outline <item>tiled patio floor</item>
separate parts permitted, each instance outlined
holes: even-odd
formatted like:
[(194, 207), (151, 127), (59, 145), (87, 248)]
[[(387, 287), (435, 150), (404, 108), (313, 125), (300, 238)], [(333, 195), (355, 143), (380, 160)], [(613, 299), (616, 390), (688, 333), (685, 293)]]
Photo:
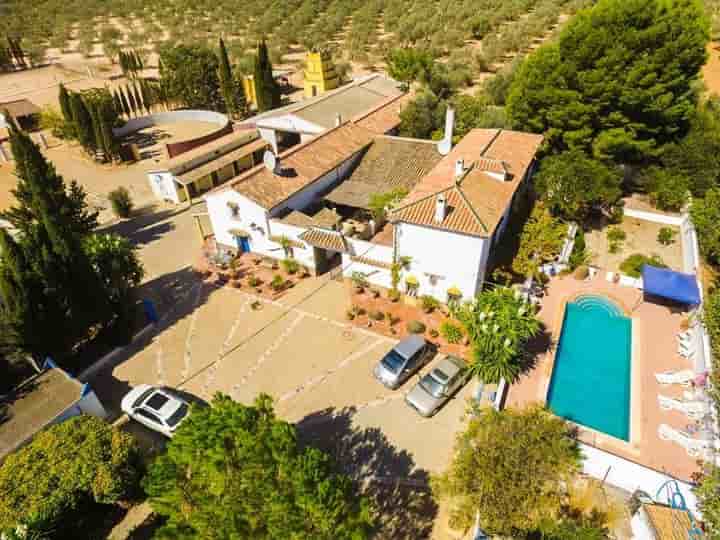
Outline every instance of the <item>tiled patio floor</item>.
[[(630, 443), (593, 431), (581, 429), (580, 439), (589, 444), (624, 458), (668, 474), (678, 479), (689, 481), (698, 467), (694, 458), (689, 457), (684, 448), (674, 443), (661, 440), (658, 435), (658, 425), (665, 423), (677, 429), (687, 430), (692, 421), (681, 412), (660, 410), (658, 403), (658, 394), (680, 399), (684, 388), (678, 385), (660, 386), (653, 375), (658, 372), (673, 370), (692, 369), (691, 363), (676, 353), (677, 347), (676, 335), (686, 314), (673, 307), (643, 300), (641, 291), (607, 282), (602, 271), (591, 281), (579, 281), (570, 276), (556, 278), (551, 281), (543, 299), (540, 315), (549, 333), (553, 333), (553, 344), (557, 345), (564, 309), (564, 303), (579, 293), (591, 293), (605, 295), (623, 306), (632, 318), (633, 334), (633, 363), (631, 371)], [(520, 407), (533, 402), (544, 402), (552, 372), (553, 350), (542, 354), (533, 370), (526, 374), (510, 388), (506, 403), (507, 407)]]

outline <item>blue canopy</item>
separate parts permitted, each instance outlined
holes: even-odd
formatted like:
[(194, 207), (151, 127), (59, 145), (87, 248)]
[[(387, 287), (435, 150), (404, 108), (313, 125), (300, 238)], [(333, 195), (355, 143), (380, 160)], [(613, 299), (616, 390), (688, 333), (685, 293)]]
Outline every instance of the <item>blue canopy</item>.
[(660, 268), (645, 264), (642, 268), (643, 289), (645, 293), (654, 295), (674, 300), (680, 303), (691, 305), (697, 305), (701, 303), (700, 294), (695, 275), (682, 273), (665, 268)]

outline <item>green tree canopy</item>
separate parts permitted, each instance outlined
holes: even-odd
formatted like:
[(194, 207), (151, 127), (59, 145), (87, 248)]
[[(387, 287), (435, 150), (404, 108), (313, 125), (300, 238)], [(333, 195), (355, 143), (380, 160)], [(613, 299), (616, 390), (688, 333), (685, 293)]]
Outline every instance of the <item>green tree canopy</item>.
[(259, 539), (313, 538), (318, 539), (368, 539), (372, 521), (367, 501), (355, 493), (349, 478), (335, 472), (329, 456), (314, 448), (299, 446), (294, 426), (275, 417), (271, 397), (260, 395), (253, 406), (244, 406), (226, 396), (216, 395), (211, 408), (195, 409), (178, 430), (167, 449), (151, 466), (144, 485), (154, 509), (168, 520), (158, 534), (160, 538)]
[(516, 381), (525, 367), (527, 354), (526, 346), (529, 340), (540, 333), (542, 323), (537, 319), (535, 308), (517, 296), (513, 290), (503, 287), (496, 287), (480, 293), (474, 300), (452, 307), (452, 315), (464, 326), (470, 341), (472, 358), (470, 365), (471, 372), (481, 380), (487, 383), (499, 383), (502, 378), (511, 383)]
[(593, 210), (608, 210), (618, 203), (622, 195), (621, 185), (623, 176), (617, 167), (611, 167), (589, 156), (577, 149), (546, 157), (542, 161), (535, 183), (546, 205), (557, 215), (569, 220), (584, 222)]
[(561, 250), (568, 231), (568, 226), (559, 219), (551, 215), (547, 208), (542, 205), (536, 205), (524, 226), (520, 239), (520, 243), (518, 251), (512, 265), (513, 270), (522, 276), (539, 278), (539, 270), (540, 266), (555, 259)]
[(386, 60), (388, 67), (388, 72), (391, 77), (405, 84), (406, 86), (415, 81), (424, 81), (428, 79), (433, 68), (434, 59), (428, 51), (413, 47), (405, 47), (393, 49), (387, 55)]
[(655, 154), (662, 145), (677, 139), (686, 132), (696, 104), (695, 82), (706, 57), (705, 47), (708, 40), (708, 27), (701, 4), (695, 0), (600, 0), (595, 6), (576, 15), (562, 31), (558, 42), (543, 46), (528, 58), (517, 74), (508, 99), (508, 112), (514, 126), (520, 129), (546, 134), (547, 145), (554, 151), (581, 148), (601, 158), (611, 158), (620, 162), (638, 161)]
[(447, 472), (438, 478), (433, 487), (440, 495), (449, 497), (451, 505), (451, 522), (456, 528), (467, 529), (472, 525), (478, 512), (481, 526), (485, 532), (516, 538), (529, 531), (541, 528), (548, 522), (555, 523), (560, 514), (565, 498), (566, 483), (580, 470), (580, 452), (567, 423), (544, 409), (538, 406), (521, 410), (507, 409), (501, 412), (488, 408), (479, 409), (470, 419), (467, 429), (458, 436), (452, 461)]
[(264, 39), (258, 43), (253, 74), (253, 79), (255, 87), (258, 111), (262, 112), (279, 107), (281, 103), (280, 91), (273, 75), (273, 68), (269, 56), (267, 44)]
[(5, 531), (19, 524), (34, 524), (45, 531), (54, 529), (58, 538), (76, 538), (82, 531), (75, 530), (75, 535), (63, 536), (62, 531), (68, 533), (87, 510), (88, 502), (115, 503), (133, 495), (139, 479), (139, 457), (137, 444), (132, 436), (96, 417), (84, 415), (70, 419), (42, 431), (27, 445), (8, 456), (0, 467), (0, 531)]
[(218, 76), (218, 61), (216, 53), (205, 46), (195, 45), (177, 45), (162, 48), (160, 54), (160, 74), (163, 86), (166, 90), (170, 99), (188, 108), (201, 109), (208, 109), (218, 111), (224, 110), (224, 105), (220, 90), (220, 84)]
[(713, 264), (720, 264), (720, 188), (713, 188), (708, 191), (703, 199), (694, 199), (690, 209), (691, 217), (696, 229), (701, 250), (706, 258)]
[(227, 112), (233, 117), (243, 114), (246, 108), (245, 98), (243, 89), (239, 82), (235, 77), (232, 70), (224, 41), (220, 37), (218, 51), (218, 60), (219, 64), (218, 73), (220, 85)]

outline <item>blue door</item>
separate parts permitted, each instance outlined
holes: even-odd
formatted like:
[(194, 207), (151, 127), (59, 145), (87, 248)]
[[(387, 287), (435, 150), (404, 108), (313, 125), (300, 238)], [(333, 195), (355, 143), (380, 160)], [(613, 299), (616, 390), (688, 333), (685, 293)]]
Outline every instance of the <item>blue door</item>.
[(249, 252), (250, 250), (250, 246), (249, 239), (246, 237), (238, 237), (238, 246), (240, 250), (241, 253)]

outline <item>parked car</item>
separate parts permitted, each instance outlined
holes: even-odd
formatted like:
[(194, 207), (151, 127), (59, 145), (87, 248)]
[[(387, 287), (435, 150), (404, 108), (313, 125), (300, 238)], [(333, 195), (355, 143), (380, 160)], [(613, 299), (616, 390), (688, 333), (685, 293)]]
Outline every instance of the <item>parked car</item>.
[(439, 364), (421, 378), (419, 382), (412, 388), (405, 398), (406, 403), (412, 407), (422, 416), (429, 417), (436, 413), (468, 380), (470, 373), (464, 360), (448, 355), (442, 359)]
[(381, 360), (374, 369), (374, 377), (389, 389), (396, 389), (434, 356), (434, 350), (422, 336), (411, 335), (401, 341), (390, 350)]
[(174, 432), (187, 416), (189, 411), (189, 404), (183, 399), (169, 389), (154, 387), (145, 383), (134, 388), (122, 398), (121, 408), (128, 416), (149, 428), (171, 438)]

